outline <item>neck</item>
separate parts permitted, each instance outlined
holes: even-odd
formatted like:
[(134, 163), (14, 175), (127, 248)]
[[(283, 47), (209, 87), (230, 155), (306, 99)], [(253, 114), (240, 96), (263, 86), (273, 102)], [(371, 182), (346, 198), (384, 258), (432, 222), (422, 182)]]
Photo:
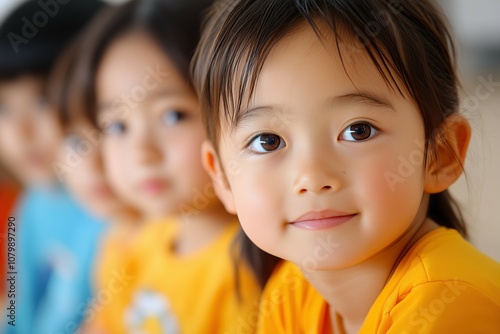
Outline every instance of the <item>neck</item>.
[(144, 220), (140, 213), (136, 210), (130, 207), (125, 207), (127, 208), (122, 208), (116, 212), (115, 213), (111, 218), (111, 221), (115, 222), (122, 223), (125, 225), (136, 226), (141, 226), (144, 222)]
[(427, 233), (439, 227), (436, 223), (420, 214), (406, 232), (396, 241), (385, 249), (374, 256), (355, 266), (338, 270), (310, 271), (304, 272), (308, 280), (324, 298), (329, 305), (329, 311), (331, 327), (335, 333), (358, 333), (372, 305), (392, 275), (393, 271), (397, 266), (402, 258), (415, 242)]
[(136, 210), (130, 209), (121, 210), (111, 218), (112, 227), (114, 231), (123, 235), (125, 243), (126, 242), (134, 240), (137, 234), (137, 230), (141, 228), (144, 224), (144, 219)]
[(175, 252), (181, 255), (191, 253), (209, 244), (214, 240), (227, 228), (228, 224), (235, 221), (236, 217), (228, 213), (220, 203), (215, 203), (202, 210), (185, 212), (174, 217), (179, 224), (179, 232), (178, 237), (175, 243)]

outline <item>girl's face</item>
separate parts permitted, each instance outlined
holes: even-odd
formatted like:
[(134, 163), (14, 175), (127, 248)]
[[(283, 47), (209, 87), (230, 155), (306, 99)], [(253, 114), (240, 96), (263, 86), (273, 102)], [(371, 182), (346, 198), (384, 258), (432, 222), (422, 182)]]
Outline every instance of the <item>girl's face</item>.
[(388, 86), (368, 57), (361, 51), (353, 55), (343, 52), (347, 75), (337, 51), (335, 41), (320, 41), (311, 28), (305, 27), (280, 41), (272, 51), (261, 72), (254, 95), (244, 108), (239, 123), (231, 129), (224, 123), (219, 146), (219, 157), (227, 182), (221, 197), (230, 211), (236, 211), (244, 230), (257, 245), (267, 252), (313, 270), (345, 268), (361, 262), (389, 247), (407, 231), (421, 209), (425, 183), (423, 158), (424, 132), (423, 122), (416, 106), (410, 98), (405, 98)]
[[(130, 208), (125, 205), (115, 194), (111, 189), (105, 177), (101, 157), (100, 146), (102, 138), (99, 131), (94, 128), (89, 122), (83, 119), (76, 119), (66, 131), (66, 136), (59, 150), (58, 163), (65, 163), (65, 168), (61, 170), (62, 180), (77, 200), (82, 205), (94, 215), (107, 219), (117, 219), (131, 212)], [(70, 156), (73, 160), (71, 166), (69, 164)]]
[(147, 216), (167, 216), (193, 210), (204, 209), (194, 199), (197, 194), (203, 195), (211, 184), (208, 176), (203, 169), (201, 163), (200, 147), (205, 138), (197, 97), (190, 86), (165, 54), (151, 39), (139, 33), (129, 33), (113, 42), (107, 49), (98, 70), (96, 81), (96, 86), (98, 109), (98, 122), (105, 133), (103, 141), (103, 159), (108, 178), (113, 189), (122, 197), (135, 206)]
[(43, 80), (33, 76), (23, 76), (14, 80), (0, 83), (0, 160), (23, 184), (44, 183), (52, 180), (54, 176), (52, 166), (60, 138), (60, 131), (55, 113), (49, 106), (43, 93)]

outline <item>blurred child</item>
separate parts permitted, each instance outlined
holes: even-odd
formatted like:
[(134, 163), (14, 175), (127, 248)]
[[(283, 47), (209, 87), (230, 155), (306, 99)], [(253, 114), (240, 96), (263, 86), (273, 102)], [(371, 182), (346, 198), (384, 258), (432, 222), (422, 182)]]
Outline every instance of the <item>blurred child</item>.
[(130, 263), (131, 291), (122, 292), (131, 298), (122, 305), (118, 315), (105, 308), (101, 312), (105, 333), (145, 332), (150, 333), (217, 333), (254, 332), (256, 308), (260, 293), (258, 282), (249, 272), (244, 263), (236, 263), (237, 276), (234, 271), (232, 258), (238, 254), (230, 246), (239, 228), (234, 216), (227, 213), (216, 197), (211, 183), (201, 164), (200, 155), (201, 144), (205, 138), (198, 102), (189, 78), (189, 63), (198, 39), (203, 2), (135, 0), (108, 11), (94, 21), (80, 43), (71, 80), (67, 83), (68, 99), (75, 102), (103, 132), (102, 149), (104, 167), (111, 186), (117, 194), (147, 217), (148, 222), (138, 236)]
[[(219, 195), (230, 212), (236, 212), (246, 233), (262, 249), (288, 261), (270, 281), (263, 296), (259, 333), (500, 333), (500, 265), (466, 242), (466, 226), (447, 190), (462, 173), (471, 132), (467, 120), (458, 113), (458, 83), (450, 35), (442, 17), (432, 1), (340, 0), (222, 0), (216, 4), (194, 60), (194, 81), (199, 93), (210, 140), (203, 147), (205, 165), (220, 189)], [(239, 167), (238, 173), (230, 173), (230, 165)]]
[(103, 227), (81, 210), (56, 180), (53, 165), (61, 135), (52, 106), (47, 103), (46, 95), (48, 75), (61, 50), (102, 5), (97, 1), (73, 2), (63, 5), (56, 2), (50, 5), (37, 1), (27, 1), (13, 11), (0, 28), (0, 161), (22, 184), (25, 189), (16, 214), (16, 271), (15, 312), (14, 317), (4, 318), (8, 331), (18, 333), (69, 333), (75, 330), (82, 318), (86, 303), (90, 298), (89, 271), (94, 253), (95, 244)]
[[(79, 39), (75, 39), (71, 47), (66, 50), (55, 69), (51, 79), (51, 100), (56, 107), (65, 137), (60, 149), (57, 163), (61, 164), (60, 175), (64, 183), (75, 199), (91, 213), (106, 221), (109, 226), (98, 248), (98, 257), (94, 266), (94, 296), (86, 312), (86, 318), (82, 325), (82, 333), (102, 333), (104, 315), (116, 317), (121, 316), (115, 312), (124, 304), (127, 294), (127, 289), (131, 282), (125, 278), (130, 268), (128, 268), (129, 253), (133, 247), (133, 242), (142, 225), (142, 220), (137, 211), (121, 201), (110, 188), (104, 174), (101, 156), (102, 133), (94, 126), (88, 116), (88, 110), (84, 110), (72, 99), (70, 83), (74, 68), (75, 53), (78, 49)], [(82, 153), (79, 164), (73, 168), (64, 168), (62, 163), (68, 150)], [(118, 333), (120, 328), (112, 328), (109, 333)], [(110, 290), (112, 294), (110, 298), (102, 300)], [(102, 308), (106, 308), (107, 312), (101, 312)]]

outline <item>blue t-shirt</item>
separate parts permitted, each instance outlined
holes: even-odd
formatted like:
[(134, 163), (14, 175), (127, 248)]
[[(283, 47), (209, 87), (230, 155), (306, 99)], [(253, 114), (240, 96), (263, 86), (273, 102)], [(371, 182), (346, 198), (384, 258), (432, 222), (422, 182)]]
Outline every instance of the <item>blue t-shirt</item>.
[[(17, 247), (16, 261), (17, 271), (15, 328), (7, 323), (7, 333), (26, 334), (73, 334), (83, 319), (86, 307), (91, 297), (91, 273), (96, 249), (105, 225), (95, 219), (82, 210), (62, 187), (52, 188), (31, 188), (25, 193), (18, 206), (16, 231)], [(9, 322), (9, 318), (1, 320)]]

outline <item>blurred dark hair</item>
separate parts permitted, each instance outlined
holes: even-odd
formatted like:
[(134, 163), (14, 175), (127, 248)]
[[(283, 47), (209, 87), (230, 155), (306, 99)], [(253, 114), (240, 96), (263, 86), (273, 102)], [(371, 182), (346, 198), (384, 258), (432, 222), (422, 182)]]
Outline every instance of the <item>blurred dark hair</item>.
[(137, 30), (145, 33), (154, 40), (157, 44), (168, 56), (190, 84), (189, 65), (200, 36), (201, 31), (200, 24), (205, 10), (212, 1), (208, 0), (132, 0), (121, 5), (108, 8), (104, 10), (92, 21), (79, 38), (66, 53), (56, 71), (53, 81), (52, 101), (56, 103), (61, 122), (65, 125), (76, 116), (82, 116), (96, 126), (96, 103), (95, 84), (96, 74), (103, 55), (111, 43), (116, 39), (126, 33)]
[[(437, 139), (446, 142), (441, 127), (448, 116), (457, 112), (459, 106), (458, 91), (459, 83), (457, 77), (454, 45), (444, 17), (432, 0), (222, 0), (214, 4), (192, 65), (194, 84), (200, 98), (205, 126), (210, 139), (217, 150), (220, 141), (221, 123), (226, 122), (231, 126), (237, 123), (245, 97), (251, 98), (260, 73), (268, 55), (277, 43), (301, 24), (308, 24), (323, 41), (333, 37), (342, 61), (361, 52), (368, 55), (386, 82), (398, 93), (406, 92), (417, 104), (424, 124), (426, 139), (425, 158), (435, 159), (434, 149)], [(456, 203), (447, 190), (430, 196), (428, 216), (441, 225), (458, 230), (463, 236), (467, 236), (466, 225)], [(347, 38), (353, 41), (350, 46), (357, 52), (342, 52), (339, 43)], [(243, 247), (251, 241), (247, 238), (243, 242)]]
[(21, 75), (31, 75), (47, 77), (61, 52), (67, 45), (87, 23), (95, 13), (105, 5), (99, 0), (71, 1), (65, 4), (59, 4), (56, 0), (52, 3), (30, 0), (23, 3), (13, 10), (11, 14), (3, 21), (0, 27), (0, 80), (5, 81), (14, 79)]

